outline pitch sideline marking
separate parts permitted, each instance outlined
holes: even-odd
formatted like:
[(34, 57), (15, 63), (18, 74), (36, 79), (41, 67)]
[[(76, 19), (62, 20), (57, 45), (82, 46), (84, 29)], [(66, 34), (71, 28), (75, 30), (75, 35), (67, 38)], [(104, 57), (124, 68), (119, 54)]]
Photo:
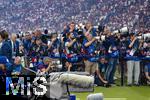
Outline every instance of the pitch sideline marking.
[(104, 98), (104, 100), (127, 100), (127, 98)]
[[(127, 98), (104, 98), (104, 100), (127, 100)], [(79, 98), (75, 99), (78, 100), (82, 100)], [(150, 100), (150, 99), (149, 98), (149, 100)]]

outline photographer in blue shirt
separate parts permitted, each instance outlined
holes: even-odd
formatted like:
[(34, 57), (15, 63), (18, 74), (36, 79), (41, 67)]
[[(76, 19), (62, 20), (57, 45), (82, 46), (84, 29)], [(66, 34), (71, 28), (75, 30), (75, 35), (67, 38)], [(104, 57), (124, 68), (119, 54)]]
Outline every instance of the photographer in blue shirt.
[(106, 79), (110, 84), (114, 84), (114, 77), (116, 69), (117, 61), (119, 57), (119, 51), (117, 47), (118, 46), (112, 45), (111, 45), (108, 51), (108, 58), (109, 56), (108, 62), (108, 66), (106, 70)]
[(109, 30), (108, 28), (106, 31), (107, 35), (106, 39), (103, 43), (103, 44), (105, 47), (107, 51), (108, 65), (107, 69), (106, 70), (106, 76), (105, 74), (106, 80), (107, 80), (109, 84), (115, 84), (114, 80), (114, 76), (116, 71), (116, 67), (119, 56), (119, 47), (118, 49), (120, 35), (117, 35), (120, 33), (116, 34), (112, 34)]
[(87, 59), (84, 60), (85, 66), (85, 71), (92, 75), (94, 75), (95, 72), (98, 68), (98, 59), (96, 58), (98, 58), (96, 53), (97, 49), (96, 51), (97, 45), (97, 40), (94, 36), (93, 38), (93, 35), (87, 32), (85, 33), (85, 37), (83, 41), (83, 46), (85, 50), (85, 58)]
[[(137, 86), (139, 86), (139, 82), (140, 68), (140, 60), (139, 53), (140, 55), (139, 50), (140, 44), (139, 40), (136, 36), (135, 33), (131, 33), (130, 35), (130, 39), (128, 40), (128, 44), (126, 56), (127, 62), (127, 70), (128, 68), (127, 73), (127, 82), (128, 86), (131, 86), (132, 85), (132, 81), (133, 75), (134, 74), (134, 84)], [(133, 72), (134, 69), (134, 73)]]
[(8, 38), (9, 37), (8, 33), (4, 30), (0, 32), (0, 56), (6, 56), (10, 62), (14, 62), (12, 60), (12, 52), (10, 44)]
[(96, 70), (95, 81), (96, 84), (102, 86), (100, 85), (104, 86), (103, 85), (108, 83), (105, 78), (106, 70), (108, 66), (108, 64), (106, 59), (103, 55), (100, 59), (98, 69)]
[[(143, 61), (142, 62), (144, 66), (143, 65), (144, 69), (144, 78), (147, 78), (146, 79), (146, 81), (149, 86), (150, 84), (150, 40), (146, 39), (145, 38), (145, 42), (143, 44), (143, 53), (142, 51), (143, 55)], [(145, 79), (144, 79), (144, 80), (145, 80)]]
[(73, 33), (67, 33), (67, 38), (64, 44), (65, 44), (65, 50), (66, 60), (69, 62), (73, 64), (72, 69), (73, 71), (78, 70), (78, 69), (79, 65), (78, 67), (75, 63), (79, 63), (83, 61), (81, 55), (80, 57), (81, 53), (81, 48), (82, 44), (79, 42), (79, 38)]
[(58, 39), (58, 37), (57, 33), (53, 33), (51, 36), (50, 41), (48, 41), (48, 55), (52, 57), (50, 58), (60, 58), (60, 50), (59, 52), (60, 48), (60, 39)]

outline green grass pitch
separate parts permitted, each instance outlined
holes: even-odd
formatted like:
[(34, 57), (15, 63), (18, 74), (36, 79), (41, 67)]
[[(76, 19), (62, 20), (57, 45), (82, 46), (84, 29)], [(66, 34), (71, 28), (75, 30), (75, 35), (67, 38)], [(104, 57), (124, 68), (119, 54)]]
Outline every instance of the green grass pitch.
[(124, 86), (123, 87), (119, 86), (114, 86), (109, 88), (101, 87), (94, 87), (94, 92), (88, 92), (74, 93), (76, 92), (70, 94), (75, 94), (76, 96), (76, 100), (86, 100), (86, 97), (91, 93), (103, 93), (105, 99), (103, 100), (150, 100), (150, 86), (140, 86), (138, 87), (134, 86), (130, 87)]

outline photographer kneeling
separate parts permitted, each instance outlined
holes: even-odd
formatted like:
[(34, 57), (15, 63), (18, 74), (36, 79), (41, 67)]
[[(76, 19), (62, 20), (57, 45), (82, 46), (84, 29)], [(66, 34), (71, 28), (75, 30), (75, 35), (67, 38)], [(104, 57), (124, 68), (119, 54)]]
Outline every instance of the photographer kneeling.
[(42, 72), (48, 73), (54, 69), (55, 67), (52, 62), (52, 59), (48, 57), (44, 57), (42, 61), (38, 63), (38, 69)]

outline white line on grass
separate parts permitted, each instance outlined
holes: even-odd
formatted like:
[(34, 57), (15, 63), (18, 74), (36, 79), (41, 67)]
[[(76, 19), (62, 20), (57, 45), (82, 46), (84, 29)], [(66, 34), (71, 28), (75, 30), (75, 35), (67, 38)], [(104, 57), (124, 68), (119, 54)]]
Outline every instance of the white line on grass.
[(127, 98), (104, 98), (104, 100), (127, 100)]

